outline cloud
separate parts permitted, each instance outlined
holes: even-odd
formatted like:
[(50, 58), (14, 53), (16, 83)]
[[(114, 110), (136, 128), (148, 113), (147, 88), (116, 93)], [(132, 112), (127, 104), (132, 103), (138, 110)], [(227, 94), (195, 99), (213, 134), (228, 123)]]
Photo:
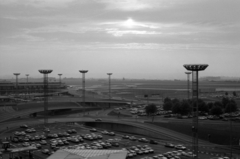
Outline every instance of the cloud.
[(128, 34), (143, 35), (150, 35), (163, 34), (160, 32), (151, 31), (137, 30), (126, 30), (110, 29), (106, 29), (107, 31), (107, 33), (111, 34), (117, 37), (120, 37), (126, 34), (130, 35)]
[(76, 1), (74, 0), (0, 0), (0, 4), (3, 5), (11, 5), (15, 4), (16, 5), (20, 5), (36, 7), (49, 7), (53, 8), (60, 7), (65, 7), (70, 3)]
[(134, 11), (148, 10), (163, 9), (171, 7), (178, 5), (183, 5), (190, 2), (191, 4), (191, 0), (179, 1), (181, 0), (98, 0), (98, 2), (106, 4), (106, 9), (111, 10), (117, 10), (133, 12)]
[(28, 42), (35, 42), (44, 41), (44, 38), (34, 36), (26, 34), (19, 34), (21, 35), (16, 35), (9, 38), (15, 39), (24, 40), (26, 40)]
[(137, 22), (132, 19), (133, 18), (128, 18), (127, 20), (123, 21), (107, 22), (102, 23), (99, 25), (107, 25), (117, 27), (132, 28), (146, 28), (155, 29), (160, 27), (154, 24), (152, 24), (145, 22)]
[[(141, 0), (113, 0), (115, 1), (111, 0), (101, 0), (98, 2), (105, 3), (107, 5), (106, 8), (111, 10), (115, 10), (116, 9), (118, 10), (133, 11), (147, 9), (149, 9), (153, 7), (151, 4), (151, 3)], [(151, 1), (153, 0), (148, 0)]]

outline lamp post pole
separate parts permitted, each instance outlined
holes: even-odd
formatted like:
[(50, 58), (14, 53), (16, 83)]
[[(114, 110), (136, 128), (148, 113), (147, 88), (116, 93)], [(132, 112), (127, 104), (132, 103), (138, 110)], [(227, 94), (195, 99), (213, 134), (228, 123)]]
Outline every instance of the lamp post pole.
[(193, 137), (192, 141), (193, 149), (193, 158), (198, 159), (198, 92), (199, 94), (198, 85), (198, 72), (201, 71), (205, 70), (208, 66), (207, 64), (188, 64), (183, 66), (189, 71), (192, 71), (192, 99), (196, 101), (196, 104), (193, 103), (192, 107), (193, 121), (192, 129)]
[(28, 78), (29, 74), (26, 74), (26, 81), (28, 85)]
[(111, 99), (111, 77), (112, 73), (107, 73), (107, 74), (109, 77), (109, 109), (111, 105), (110, 101)]
[(59, 76), (59, 81), (61, 87), (61, 78), (62, 74), (58, 74)]
[(26, 99), (26, 94), (28, 94), (28, 78), (29, 74), (26, 74), (26, 83), (27, 89), (26, 87), (27, 90), (25, 96)]
[(45, 114), (44, 123), (45, 127), (48, 123), (48, 74), (49, 74), (53, 71), (51, 70), (39, 70), (40, 73), (42, 73), (44, 78), (43, 77), (44, 89), (44, 110)]
[(89, 72), (87, 71), (89, 70), (79, 70), (80, 73), (82, 73), (82, 100), (84, 106), (85, 104), (85, 73)]
[(16, 77), (16, 89), (18, 92), (18, 76), (21, 74), (19, 73), (13, 73)]
[(185, 72), (186, 75), (187, 73), (187, 88), (188, 100), (190, 99), (190, 79), (189, 81), (190, 77), (189, 77), (191, 73), (192, 72)]

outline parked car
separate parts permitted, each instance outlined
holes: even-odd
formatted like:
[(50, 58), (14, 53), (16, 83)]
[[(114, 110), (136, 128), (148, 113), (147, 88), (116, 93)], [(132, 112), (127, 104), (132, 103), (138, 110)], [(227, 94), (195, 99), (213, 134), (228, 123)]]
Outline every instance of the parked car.
[(90, 129), (91, 132), (96, 132), (98, 131), (94, 128)]
[(170, 143), (165, 143), (164, 147), (165, 145), (165, 147), (174, 148), (175, 147), (174, 144)]
[(150, 141), (145, 138), (139, 138), (138, 141), (141, 142), (148, 143)]
[(25, 124), (23, 125), (21, 125), (20, 128), (27, 128), (29, 127)]
[(152, 144), (158, 144), (158, 142), (154, 140), (150, 140), (149, 143)]
[(39, 143), (42, 145), (47, 145), (47, 141), (45, 140), (41, 140)]
[(110, 137), (111, 136), (115, 136), (115, 133), (113, 132), (109, 132)]
[(127, 135), (123, 135), (122, 138), (125, 139), (129, 139), (129, 136)]
[(49, 154), (51, 152), (47, 149), (43, 149), (42, 152), (44, 154)]
[(175, 145), (175, 149), (180, 150), (186, 150), (187, 148), (185, 146), (181, 145)]

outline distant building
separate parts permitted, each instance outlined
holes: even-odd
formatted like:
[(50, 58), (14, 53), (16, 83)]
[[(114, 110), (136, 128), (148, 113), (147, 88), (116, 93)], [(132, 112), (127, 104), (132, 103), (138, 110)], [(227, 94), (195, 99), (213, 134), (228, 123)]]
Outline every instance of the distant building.
[(221, 77), (217, 77), (209, 76), (208, 77), (204, 77), (200, 78), (200, 80), (209, 81), (221, 81)]
[(216, 92), (216, 88), (200, 88), (199, 91), (201, 93), (211, 93)]
[[(0, 81), (0, 94), (8, 94), (17, 92), (19, 93), (28, 91), (29, 92), (34, 93), (32, 92), (39, 93), (43, 92), (44, 87), (44, 83), (42, 82), (27, 82), (29, 83), (23, 82), (19, 82), (17, 87), (15, 82), (4, 81)], [(57, 92), (58, 90), (65, 89), (66, 87), (65, 83), (55, 82), (48, 82), (48, 88), (49, 92)]]

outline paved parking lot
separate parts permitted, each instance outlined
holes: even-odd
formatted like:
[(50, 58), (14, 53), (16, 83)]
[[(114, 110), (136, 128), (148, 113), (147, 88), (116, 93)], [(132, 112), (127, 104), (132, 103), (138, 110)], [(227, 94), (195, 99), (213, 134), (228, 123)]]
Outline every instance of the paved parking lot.
[[(7, 132), (8, 137), (12, 137), (16, 136), (26, 141), (16, 142), (11, 142), (14, 147), (21, 147), (31, 145), (39, 146), (38, 150), (34, 151), (35, 158), (46, 158), (52, 153), (59, 149), (69, 148), (70, 149), (125, 149), (130, 153), (129, 158), (142, 159), (140, 158), (150, 157), (161, 158), (160, 156), (168, 152), (177, 159), (178, 157), (183, 159), (188, 157), (182, 155), (182, 152), (189, 152), (190, 145), (182, 145), (186, 146), (187, 150), (178, 151), (177, 149), (165, 147), (164, 144), (168, 141), (161, 141), (157, 140), (158, 144), (150, 144), (149, 141), (150, 139), (143, 136), (115, 132), (111, 135), (108, 133), (104, 133), (103, 129), (92, 129), (88, 127), (81, 125), (71, 125), (64, 123), (58, 123), (56, 124), (49, 124), (48, 127), (51, 132), (47, 132), (47, 129), (42, 125), (35, 126), (31, 127), (33, 131), (29, 130), (29, 128), (18, 128), (14, 130)], [(200, 153), (200, 158), (205, 159), (210, 158), (214, 156), (213, 154), (208, 154)], [(141, 138), (145, 138), (147, 140), (142, 142), (138, 141)], [(16, 131), (19, 132), (25, 132), (19, 135)], [(74, 129), (77, 132), (70, 132)], [(111, 132), (110, 129), (104, 132)], [(56, 135), (51, 137), (50, 134), (54, 134)], [(174, 143), (174, 145), (180, 144), (182, 143)], [(129, 140), (126, 136), (130, 137)], [(43, 141), (45, 139), (46, 143)], [(123, 138), (124, 135), (126, 138)]]

